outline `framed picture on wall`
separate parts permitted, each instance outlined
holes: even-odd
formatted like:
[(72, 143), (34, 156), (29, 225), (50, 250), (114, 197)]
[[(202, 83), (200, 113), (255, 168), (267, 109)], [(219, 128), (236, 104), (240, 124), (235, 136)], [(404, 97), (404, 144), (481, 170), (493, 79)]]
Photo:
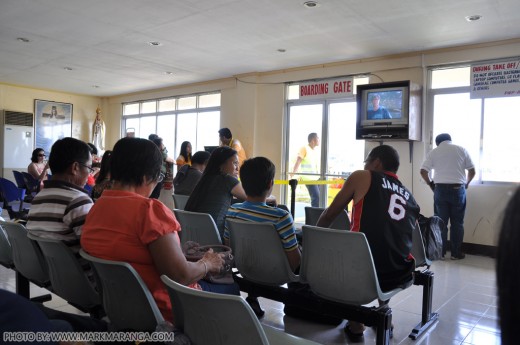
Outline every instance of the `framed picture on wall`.
[(72, 130), (72, 121), (73, 105), (69, 103), (63, 103), (36, 99), (35, 102), (35, 148), (43, 148), (48, 156), (55, 141), (62, 138), (71, 136)]

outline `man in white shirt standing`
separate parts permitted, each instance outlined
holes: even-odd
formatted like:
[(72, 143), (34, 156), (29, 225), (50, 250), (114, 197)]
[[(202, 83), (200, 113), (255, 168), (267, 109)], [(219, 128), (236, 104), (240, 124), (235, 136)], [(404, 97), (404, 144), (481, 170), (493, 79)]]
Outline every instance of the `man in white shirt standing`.
[[(445, 226), (442, 232), (443, 242), (443, 258), (446, 253), (447, 247), (447, 241), (448, 221), (450, 221), (451, 260), (456, 260), (463, 259), (465, 255), (461, 250), (464, 234), (464, 218), (466, 206), (466, 190), (475, 175), (475, 170), (474, 165), (466, 149), (460, 146), (452, 144), (451, 137), (448, 133), (438, 134), (436, 138), (437, 148), (433, 149), (427, 156), (422, 165), (420, 172), (422, 177), (434, 192), (434, 214), (444, 220)], [(430, 173), (434, 169), (434, 179), (431, 179)]]

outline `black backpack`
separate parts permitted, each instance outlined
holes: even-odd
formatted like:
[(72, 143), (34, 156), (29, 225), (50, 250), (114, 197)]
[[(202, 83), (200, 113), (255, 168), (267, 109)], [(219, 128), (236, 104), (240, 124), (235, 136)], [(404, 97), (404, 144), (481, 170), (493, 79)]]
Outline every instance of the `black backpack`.
[(443, 245), (442, 236), (442, 230), (445, 225), (442, 219), (438, 216), (426, 217), (422, 215), (419, 215), (418, 221), (420, 228), (425, 250), (426, 255), (429, 260), (438, 260), (442, 258)]

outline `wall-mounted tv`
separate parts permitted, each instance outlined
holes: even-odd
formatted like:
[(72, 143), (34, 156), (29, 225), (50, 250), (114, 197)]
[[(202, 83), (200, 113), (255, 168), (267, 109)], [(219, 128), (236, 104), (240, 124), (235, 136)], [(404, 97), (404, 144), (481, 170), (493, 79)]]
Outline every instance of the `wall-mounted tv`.
[(400, 127), (408, 125), (409, 121), (409, 86), (405, 85), (395, 85), (395, 83), (382, 83), (376, 84), (359, 85), (357, 96), (358, 116), (358, 122), (361, 127), (375, 127), (380, 126), (389, 127)]

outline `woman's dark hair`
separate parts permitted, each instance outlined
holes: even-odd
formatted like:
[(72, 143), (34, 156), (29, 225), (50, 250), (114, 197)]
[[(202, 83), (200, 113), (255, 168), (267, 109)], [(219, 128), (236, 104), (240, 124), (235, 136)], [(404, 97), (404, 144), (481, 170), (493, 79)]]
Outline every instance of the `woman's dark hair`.
[(518, 315), (520, 308), (520, 301), (517, 296), (520, 289), (520, 278), (517, 267), (520, 257), (520, 187), (510, 200), (505, 210), (499, 237), (497, 253), (496, 270), (496, 275), (498, 291), (498, 313), (500, 322), (502, 343), (505, 345), (518, 343), (517, 325)]
[(112, 150), (108, 150), (106, 151), (105, 151), (102, 157), (100, 169), (96, 179), (96, 184), (100, 183), (106, 179), (108, 174), (110, 173), (110, 163), (112, 154)]
[(162, 155), (159, 149), (152, 141), (139, 138), (127, 138), (120, 139), (115, 145), (110, 160), (110, 168), (111, 180), (117, 181), (124, 185), (137, 186), (143, 184), (143, 178), (150, 180), (156, 180), (159, 176), (163, 160)]
[(185, 210), (197, 211), (199, 204), (205, 199), (207, 191), (207, 186), (211, 181), (211, 176), (222, 174), (221, 167), (227, 160), (237, 154), (237, 151), (226, 146), (219, 146), (211, 154), (206, 167), (201, 178), (195, 187), (188, 200), (185, 207)]
[(31, 162), (36, 163), (38, 162), (38, 156), (40, 152), (45, 152), (43, 148), (37, 148), (33, 150), (31, 158)]
[(66, 172), (68, 167), (75, 162), (86, 164), (90, 157), (90, 150), (88, 145), (82, 141), (71, 137), (67, 137), (57, 140), (52, 146), (48, 162), (53, 174)]
[(269, 189), (270, 185), (274, 178), (275, 172), (275, 166), (270, 160), (264, 157), (256, 157), (244, 161), (240, 169), (240, 176), (242, 185), (246, 194), (255, 197), (263, 196), (265, 192)]
[(185, 141), (181, 144), (180, 155), (184, 157), (185, 162), (192, 161), (192, 156), (191, 151), (188, 155), (187, 150), (188, 145), (192, 145), (191, 144), (189, 141)]

